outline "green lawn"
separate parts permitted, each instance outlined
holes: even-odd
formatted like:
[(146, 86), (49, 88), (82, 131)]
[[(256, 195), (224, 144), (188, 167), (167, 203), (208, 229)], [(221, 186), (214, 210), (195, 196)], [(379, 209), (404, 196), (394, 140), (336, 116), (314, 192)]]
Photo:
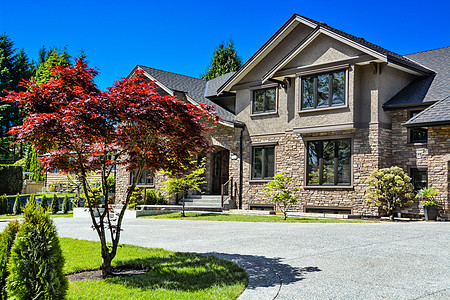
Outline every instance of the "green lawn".
[(252, 215), (230, 214), (204, 213), (193, 213), (187, 212), (186, 217), (182, 218), (178, 212), (177, 213), (163, 214), (156, 215), (152, 216), (144, 216), (140, 218), (164, 219), (197, 220), (220, 221), (254, 222), (274, 222), (297, 223), (364, 223), (369, 222), (376, 223), (380, 221), (376, 221), (341, 219), (309, 218), (301, 217), (289, 217), (284, 221), (283, 216), (273, 215)]
[[(7, 214), (9, 215), (0, 215), (0, 219), (16, 219), (23, 218), (23, 214), (17, 215)], [(67, 214), (55, 214), (57, 215), (50, 214), (50, 217), (53, 218), (66, 218), (73, 217), (73, 213), (69, 213)]]
[[(100, 281), (81, 281), (69, 283), (68, 299), (235, 299), (242, 293), (247, 284), (247, 275), (244, 270), (235, 264), (215, 257), (190, 254), (178, 253), (161, 249), (152, 249), (129, 245), (124, 245), (119, 248), (117, 256), (113, 261), (113, 266), (130, 266), (140, 269), (149, 269), (148, 273), (127, 277), (108, 278)], [(87, 241), (67, 238), (60, 238), (61, 244), (66, 261), (64, 270), (66, 274), (87, 270), (98, 269), (101, 265), (100, 242)]]

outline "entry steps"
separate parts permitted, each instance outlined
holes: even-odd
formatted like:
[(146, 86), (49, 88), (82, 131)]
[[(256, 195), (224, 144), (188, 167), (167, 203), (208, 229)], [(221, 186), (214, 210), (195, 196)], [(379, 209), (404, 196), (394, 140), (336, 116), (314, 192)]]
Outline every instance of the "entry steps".
[[(218, 212), (222, 211), (221, 195), (190, 195), (185, 198), (185, 210), (194, 211), (214, 211)], [(182, 201), (179, 199), (178, 206), (182, 207)]]

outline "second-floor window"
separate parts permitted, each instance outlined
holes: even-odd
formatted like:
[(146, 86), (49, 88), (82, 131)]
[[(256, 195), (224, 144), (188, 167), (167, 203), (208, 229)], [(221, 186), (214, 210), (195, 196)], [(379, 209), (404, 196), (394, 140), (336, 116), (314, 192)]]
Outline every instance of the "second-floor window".
[(260, 113), (275, 112), (276, 110), (276, 88), (274, 87), (275, 88), (270, 88), (254, 90), (253, 93), (253, 106), (252, 113)]
[(338, 71), (330, 72), (305, 76), (302, 77), (301, 90), (301, 109), (303, 110), (336, 106), (340, 106), (345, 104), (345, 70), (340, 70)]
[[(154, 179), (152, 174), (148, 173), (148, 171), (144, 169), (142, 172), (141, 176), (136, 184), (136, 186), (153, 186), (154, 184)], [(130, 172), (130, 185), (131, 185), (136, 181), (137, 171), (134, 171)]]
[[(410, 128), (409, 132), (410, 136), (409, 139), (410, 143), (427, 143), (427, 134), (428, 132), (426, 128)], [(413, 111), (415, 112), (410, 112), (410, 118), (412, 118), (416, 116), (416, 115), (420, 113), (420, 111)]]

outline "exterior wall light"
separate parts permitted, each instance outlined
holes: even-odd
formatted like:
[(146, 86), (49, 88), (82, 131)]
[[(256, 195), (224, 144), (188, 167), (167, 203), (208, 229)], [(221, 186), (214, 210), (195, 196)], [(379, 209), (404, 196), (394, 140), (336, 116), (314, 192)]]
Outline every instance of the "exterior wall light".
[(238, 155), (233, 153), (232, 155), (231, 153), (231, 157), (230, 155), (231, 160), (237, 160), (238, 159)]

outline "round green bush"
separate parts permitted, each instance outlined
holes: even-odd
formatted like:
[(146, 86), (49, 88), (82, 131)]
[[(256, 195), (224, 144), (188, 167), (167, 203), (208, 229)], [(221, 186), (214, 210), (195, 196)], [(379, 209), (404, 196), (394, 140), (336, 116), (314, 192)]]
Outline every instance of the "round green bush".
[(63, 273), (64, 260), (57, 235), (55, 227), (49, 216), (48, 212), (40, 208), (36, 209), (27, 205), (24, 212), (24, 220), (17, 234), (15, 243), (11, 250), (8, 266), (9, 275), (7, 279), (7, 288), (8, 296), (14, 299), (64, 299), (68, 286), (68, 282)]
[(10, 256), (11, 248), (15, 240), (16, 235), (19, 229), (20, 223), (16, 220), (9, 222), (3, 233), (1, 234), (0, 239), (0, 299), (7, 299), (6, 283), (6, 279), (9, 273), (8, 274), (7, 264)]

